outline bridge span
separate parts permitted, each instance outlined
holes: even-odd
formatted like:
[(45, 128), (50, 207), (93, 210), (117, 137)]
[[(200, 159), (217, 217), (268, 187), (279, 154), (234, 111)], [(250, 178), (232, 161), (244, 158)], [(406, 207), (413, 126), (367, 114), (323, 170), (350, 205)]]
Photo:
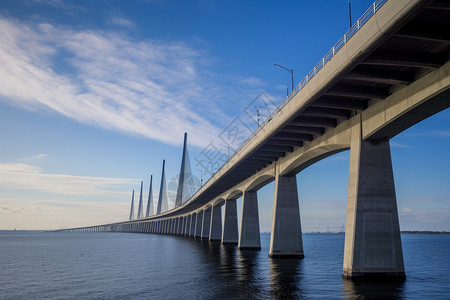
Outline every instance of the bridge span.
[[(66, 231), (110, 231), (172, 234), (205, 238), (220, 241), (225, 244), (236, 244), (241, 249), (260, 249), (260, 237), (257, 190), (275, 180), (275, 191), (269, 257), (297, 256), (304, 257), (296, 175), (317, 161), (350, 148), (350, 161), (343, 273), (347, 279), (371, 276), (391, 276), (401, 278), (405, 276), (389, 141), (392, 137), (428, 117), (450, 106), (450, 65), (449, 61), (450, 39), (450, 2), (438, 0), (392, 0), (376, 2), (324, 57), (263, 124), (239, 149), (188, 201), (170, 210), (153, 216), (111, 224), (70, 229)], [(239, 233), (236, 200), (242, 196), (242, 210)]]

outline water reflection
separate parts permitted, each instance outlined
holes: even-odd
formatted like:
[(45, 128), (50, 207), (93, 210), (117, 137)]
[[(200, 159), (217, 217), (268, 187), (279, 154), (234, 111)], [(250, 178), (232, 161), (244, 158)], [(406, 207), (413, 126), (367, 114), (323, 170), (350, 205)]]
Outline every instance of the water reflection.
[(403, 299), (404, 297), (403, 291), (404, 291), (404, 281), (377, 281), (373, 282), (365, 281), (355, 281), (343, 279), (343, 292), (344, 296), (348, 299)]
[(302, 259), (298, 258), (279, 258), (277, 259), (270, 259), (270, 278), (271, 282), (270, 287), (271, 288), (270, 293), (272, 298), (279, 299), (298, 299), (304, 297), (301, 284), (301, 280), (303, 276), (302, 265)]
[(240, 282), (240, 283), (246, 287), (247, 291), (250, 295), (262, 295), (261, 285), (262, 286), (260, 277), (258, 257), (259, 257), (260, 253), (259, 251), (251, 250), (246, 250), (244, 251), (238, 251), (237, 262), (237, 278)]

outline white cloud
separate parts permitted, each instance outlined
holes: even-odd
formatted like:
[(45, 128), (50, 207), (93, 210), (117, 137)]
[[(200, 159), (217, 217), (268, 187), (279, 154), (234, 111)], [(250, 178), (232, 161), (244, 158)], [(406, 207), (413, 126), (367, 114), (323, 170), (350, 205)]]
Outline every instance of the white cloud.
[(264, 81), (259, 78), (255, 77), (251, 76), (253, 77), (244, 78), (246, 79), (241, 80), (241, 82), (247, 85), (254, 86), (262, 86), (264, 83)]
[(17, 163), (0, 163), (0, 188), (7, 189), (24, 189), (57, 194), (82, 196), (95, 195), (93, 196), (123, 194), (122, 190), (135, 183), (137, 179), (79, 176), (60, 174), (47, 174), (43, 172), (41, 168), (27, 164)]
[(209, 84), (208, 80), (199, 75), (198, 62), (204, 58), (200, 52), (182, 43), (165, 43), (148, 40), (140, 41), (112, 32), (85, 30), (76, 30), (48, 24), (30, 24), (0, 17), (0, 77), (2, 81), (0, 88), (0, 101), (7, 101), (14, 105), (29, 109), (49, 109), (80, 122), (94, 126), (149, 138), (172, 144), (178, 144), (183, 132), (189, 132), (191, 145), (202, 147), (215, 138), (220, 131), (214, 124), (221, 119), (211, 114), (202, 114), (202, 111), (218, 111), (215, 107), (214, 98), (206, 92)]
[(135, 26), (134, 22), (131, 21), (127, 19), (117, 16), (111, 16), (110, 21), (112, 24), (128, 28), (134, 28)]
[(126, 220), (129, 214), (129, 202), (93, 201), (86, 202), (76, 201), (70, 201), (59, 199), (50, 200), (46, 199), (29, 199), (25, 200), (16, 198), (0, 198), (0, 229), (54, 229), (74, 227), (99, 224), (104, 224)]
[(48, 154), (40, 153), (42, 154), (37, 154), (33, 156), (23, 158), (22, 160), (25, 161), (38, 161), (46, 158), (50, 156)]
[(416, 137), (450, 137), (450, 131), (446, 130), (431, 130), (419, 129), (421, 130), (413, 129), (415, 130), (411, 130), (405, 133), (405, 136)]
[(402, 148), (409, 149), (413, 149), (414, 147), (404, 144), (398, 142), (393, 140), (390, 141), (390, 145), (391, 147)]

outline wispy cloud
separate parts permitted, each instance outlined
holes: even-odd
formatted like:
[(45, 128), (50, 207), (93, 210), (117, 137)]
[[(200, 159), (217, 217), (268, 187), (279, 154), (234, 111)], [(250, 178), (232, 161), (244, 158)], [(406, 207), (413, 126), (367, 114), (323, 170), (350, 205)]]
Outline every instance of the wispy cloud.
[(427, 130), (423, 129), (419, 130), (415, 129), (417, 130), (412, 130), (405, 133), (405, 136), (418, 137), (450, 137), (450, 131), (446, 130)]
[(247, 85), (254, 86), (259, 87), (257, 86), (261, 86), (265, 83), (259, 78), (255, 77), (251, 76), (253, 77), (244, 78), (246, 79), (241, 80), (241, 82)]
[(400, 148), (409, 149), (413, 149), (414, 147), (407, 145), (396, 141), (392, 141), (391, 139), (390, 144), (390, 146), (393, 147)]
[(50, 156), (49, 155), (44, 153), (40, 153), (42, 154), (37, 154), (33, 156), (23, 158), (22, 161), (26, 161), (30, 162), (34, 161), (38, 161), (46, 158)]
[(49, 109), (86, 124), (135, 135), (139, 135), (171, 144), (178, 144), (182, 133), (189, 132), (191, 145), (203, 146), (216, 137), (220, 130), (215, 123), (219, 118), (203, 111), (218, 111), (214, 106), (215, 98), (206, 91), (210, 88), (216, 92), (217, 88), (198, 72), (199, 63), (206, 59), (202, 53), (181, 42), (158, 42), (150, 40), (135, 40), (125, 35), (113, 32), (89, 30), (77, 30), (67, 27), (45, 23), (39, 24), (22, 22), (9, 18), (4, 18), (0, 16), (0, 77), (2, 81), (0, 88), (0, 95), (2, 100), (27, 109)]
[(40, 4), (43, 5), (47, 5), (54, 6), (59, 8), (60, 7), (65, 7), (65, 4), (63, 0), (28, 0), (32, 3)]
[(116, 25), (128, 28), (133, 28), (135, 27), (135, 23), (125, 18), (118, 16), (115, 15), (110, 17), (110, 23)]
[(50, 193), (67, 195), (88, 196), (113, 195), (122, 194), (122, 190), (137, 182), (137, 179), (99, 177), (79, 176), (60, 174), (50, 174), (44, 173), (42, 169), (33, 165), (18, 163), (0, 163), (0, 188), (9, 189), (24, 189)]
[(98, 224), (103, 224), (125, 220), (128, 216), (129, 212), (129, 202), (93, 201), (86, 202), (78, 201), (71, 201), (60, 199), (49, 200), (47, 199), (29, 199), (25, 200), (17, 198), (4, 198), (0, 197), (0, 229), (12, 229), (17, 227), (17, 229), (56, 229), (64, 227), (73, 227)]

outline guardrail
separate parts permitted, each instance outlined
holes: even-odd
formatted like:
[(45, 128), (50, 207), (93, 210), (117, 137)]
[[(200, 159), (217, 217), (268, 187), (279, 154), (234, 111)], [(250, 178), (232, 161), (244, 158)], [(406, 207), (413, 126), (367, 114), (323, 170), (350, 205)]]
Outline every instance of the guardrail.
[[(376, 0), (366, 11), (343, 36), (325, 55), (303, 79), (291, 92), (272, 112), (252, 134), (235, 150), (233, 155), (227, 159), (217, 171), (213, 173), (211, 177), (203, 184), (205, 185), (212, 179), (214, 175), (222, 169), (228, 162), (232, 160), (238, 151), (242, 150), (248, 143), (282, 108), (286, 106), (294, 96), (298, 94), (303, 87), (323, 68), (327, 62), (331, 60), (334, 56), (351, 38), (388, 0)], [(198, 193), (195, 193), (187, 202), (188, 202)]]

